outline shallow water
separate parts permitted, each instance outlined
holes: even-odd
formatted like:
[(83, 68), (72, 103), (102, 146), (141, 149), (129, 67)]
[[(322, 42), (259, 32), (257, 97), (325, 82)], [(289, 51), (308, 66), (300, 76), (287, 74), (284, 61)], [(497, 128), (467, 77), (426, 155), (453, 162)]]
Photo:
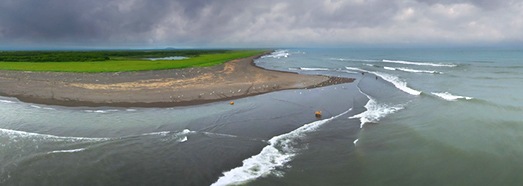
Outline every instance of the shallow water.
[[(257, 64), (266, 68), (293, 71), (300, 73), (339, 76), (357, 78), (353, 83), (308, 90), (288, 90), (235, 100), (235, 106), (220, 102), (196, 106), (169, 108), (98, 108), (80, 107), (76, 108), (31, 104), (4, 97), (0, 100), (0, 185), (212, 185), (242, 184), (253, 185), (519, 185), (523, 180), (519, 175), (522, 170), (523, 142), (523, 89), (520, 85), (523, 78), (523, 53), (516, 49), (483, 49), (455, 48), (451, 49), (298, 49), (281, 50), (257, 60)], [(322, 110), (324, 117), (318, 120), (313, 115), (316, 110)]]

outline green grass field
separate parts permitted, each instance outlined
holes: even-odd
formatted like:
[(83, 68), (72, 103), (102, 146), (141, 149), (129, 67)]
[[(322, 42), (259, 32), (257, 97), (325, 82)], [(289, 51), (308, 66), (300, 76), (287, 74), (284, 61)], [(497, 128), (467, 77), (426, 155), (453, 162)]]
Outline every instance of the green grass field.
[[(263, 50), (217, 50), (199, 51), (195, 50), (191, 52), (183, 51), (160, 52), (154, 51), (111, 51), (105, 52), (101, 51), (93, 52), (0, 52), (0, 70), (31, 71), (73, 72), (86, 72), (91, 73), (106, 72), (142, 71), (153, 70), (176, 69), (182, 68), (211, 66), (220, 64), (232, 60), (252, 56), (263, 53)], [(180, 60), (160, 60), (154, 61), (143, 59), (151, 57), (169, 57), (172, 56), (184, 56), (189, 58)], [(64, 59), (69, 59), (72, 61), (64, 61)], [(23, 61), (25, 60), (33, 60), (31, 61)]]

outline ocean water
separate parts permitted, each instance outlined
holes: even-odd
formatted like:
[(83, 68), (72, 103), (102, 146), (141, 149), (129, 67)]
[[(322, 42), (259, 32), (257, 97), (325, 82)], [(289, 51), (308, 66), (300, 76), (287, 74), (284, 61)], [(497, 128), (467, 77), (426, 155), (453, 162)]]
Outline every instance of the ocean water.
[[(281, 49), (257, 60), (256, 64), (265, 68), (312, 74), (355, 78), (356, 82), (314, 89), (280, 91), (236, 100), (234, 106), (221, 102), (196, 106), (167, 108), (110, 108), (64, 107), (24, 103), (12, 98), (0, 97), (0, 185), (518, 185), (523, 184), (523, 118), (523, 50), (515, 48), (370, 49)], [(320, 119), (314, 118), (314, 112), (320, 110), (325, 115)]]

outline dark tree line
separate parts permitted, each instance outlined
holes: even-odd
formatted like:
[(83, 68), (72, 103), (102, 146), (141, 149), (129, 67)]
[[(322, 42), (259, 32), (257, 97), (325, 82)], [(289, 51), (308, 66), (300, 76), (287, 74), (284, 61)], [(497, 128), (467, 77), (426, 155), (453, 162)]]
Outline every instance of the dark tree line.
[(227, 50), (107, 50), (105, 51), (4, 51), (0, 52), (0, 61), (3, 62), (88, 62), (105, 61), (117, 58), (139, 59), (148, 58), (158, 58), (176, 56), (194, 57), (203, 54), (220, 53), (227, 52)]

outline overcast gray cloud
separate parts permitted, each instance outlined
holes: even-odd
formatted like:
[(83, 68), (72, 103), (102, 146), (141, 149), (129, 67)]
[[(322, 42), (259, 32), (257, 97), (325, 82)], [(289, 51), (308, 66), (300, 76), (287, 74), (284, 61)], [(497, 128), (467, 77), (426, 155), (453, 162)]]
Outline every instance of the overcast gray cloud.
[(70, 44), (98, 46), (124, 46), (131, 45), (154, 46), (292, 46), (327, 45), (338, 46), (360, 44), (431, 44), (518, 43), (523, 41), (523, 2), (516, 0), (335, 0), (274, 0), (256, 1), (234, 0), (82, 0), (1, 0), (0, 5), (0, 43), (7, 44), (54, 44)]

